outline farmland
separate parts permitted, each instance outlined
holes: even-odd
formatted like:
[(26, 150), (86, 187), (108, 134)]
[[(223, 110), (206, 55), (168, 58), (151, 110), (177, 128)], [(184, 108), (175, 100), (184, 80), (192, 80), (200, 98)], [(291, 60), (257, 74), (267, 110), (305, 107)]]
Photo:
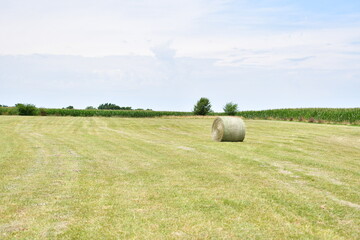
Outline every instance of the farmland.
[(0, 239), (211, 239), (299, 239), (360, 239), (360, 181), (360, 128), (356, 126), (313, 124), (298, 122), (247, 120), (247, 134), (244, 143), (221, 143), (212, 141), (209, 133), (213, 118), (123, 118), (32, 116), (0, 116)]
[[(173, 116), (187, 116), (194, 115), (190, 112), (163, 111), (139, 110), (102, 110), (94, 109), (90, 110), (84, 109), (59, 109), (45, 108), (41, 108), (37, 110), (37, 115), (50, 116), (60, 116), (91, 117), (95, 116), (108, 117), (136, 117), (140, 118), (147, 117)], [(10, 108), (0, 108), (0, 115), (19, 115), (15, 108)]]
[(323, 121), (335, 123), (341, 123), (360, 124), (360, 108), (299, 108), (297, 109), (279, 109), (256, 111), (243, 111), (238, 113), (238, 115), (251, 119), (275, 119), (280, 120), (303, 121), (309, 121), (310, 119), (314, 122), (323, 122)]
[[(301, 121), (309, 121), (319, 123), (338, 123), (345, 124), (360, 125), (360, 108), (300, 108), (296, 109), (279, 109), (255, 111), (241, 111), (237, 113), (237, 115), (248, 119), (263, 119), (278, 120)], [(39, 108), (36, 115), (51, 116), (72, 116), (91, 117), (95, 116), (108, 117), (135, 117), (139, 118), (148, 117), (175, 116), (194, 116), (192, 112), (169, 111), (127, 110), (103, 110), (93, 109), (89, 110), (85, 109), (61, 109)], [(12, 107), (0, 107), (0, 115), (17, 115), (19, 114), (16, 108)], [(219, 115), (224, 115), (224, 113), (217, 113), (212, 112), (208, 115), (214, 116)]]

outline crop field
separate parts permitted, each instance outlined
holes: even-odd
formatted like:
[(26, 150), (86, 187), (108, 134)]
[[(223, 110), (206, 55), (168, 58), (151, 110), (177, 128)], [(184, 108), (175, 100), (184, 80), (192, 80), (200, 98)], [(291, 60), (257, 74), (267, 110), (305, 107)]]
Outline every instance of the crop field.
[(258, 120), (246, 120), (247, 132), (244, 142), (222, 143), (212, 141), (210, 132), (213, 118), (180, 117), (164, 118), (129, 118), (26, 116), (0, 116), (0, 239), (256, 239), (360, 239), (360, 127), (353, 126)]
[[(295, 109), (279, 109), (255, 111), (241, 111), (236, 114), (247, 119), (260, 119), (281, 120), (300, 121), (320, 123), (340, 123), (345, 124), (360, 125), (360, 108), (301, 108)], [(138, 118), (147, 117), (178, 116), (194, 116), (193, 112), (165, 111), (139, 110), (105, 110), (93, 109), (89, 110), (85, 109), (62, 109), (38, 108), (35, 115), (50, 116), (62, 116), (91, 117), (95, 116), (108, 117), (134, 117)], [(0, 115), (19, 115), (17, 108), (13, 107), (0, 107)], [(220, 113), (210, 112), (209, 115), (215, 116), (220, 115), (224, 115), (224, 113)]]
[[(149, 117), (172, 116), (185, 116), (194, 115), (190, 112), (162, 111), (142, 110), (103, 110), (93, 109), (89, 110), (85, 109), (59, 109), (43, 108), (39, 108), (36, 115), (51, 116), (71, 116), (90, 117), (94, 116), (109, 117)], [(0, 106), (0, 115), (17, 115), (19, 114), (15, 107), (1, 108)]]
[(238, 115), (251, 119), (275, 119), (282, 120), (303, 121), (322, 122), (324, 121), (334, 123), (340, 123), (355, 124), (360, 125), (360, 108), (300, 108), (296, 109), (275, 109), (271, 110), (251, 111), (243, 111), (238, 113)]

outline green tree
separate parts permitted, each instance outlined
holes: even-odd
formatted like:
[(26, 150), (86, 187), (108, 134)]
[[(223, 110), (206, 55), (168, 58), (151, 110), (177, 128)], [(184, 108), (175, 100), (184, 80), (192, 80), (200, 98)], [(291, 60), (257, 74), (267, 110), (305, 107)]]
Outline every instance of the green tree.
[(132, 107), (121, 107), (115, 104), (110, 103), (107, 103), (99, 105), (98, 109), (116, 110), (132, 110)]
[(87, 105), (86, 110), (92, 110), (97, 109), (92, 106), (88, 106)]
[(207, 115), (210, 111), (211, 113), (211, 105), (209, 99), (202, 97), (197, 103), (194, 107), (193, 113), (196, 115)]
[(16, 104), (16, 108), (18, 109), (19, 115), (38, 115), (38, 109), (34, 106), (36, 105), (28, 104), (22, 104), (18, 103), (20, 104)]
[(74, 109), (74, 107), (73, 106), (70, 106), (66, 107), (66, 109)]
[(235, 116), (238, 111), (238, 105), (231, 102), (230, 102), (226, 104), (223, 109), (226, 115)]
[(119, 110), (121, 109), (118, 105), (110, 103), (107, 103), (99, 105), (98, 109), (109, 110)]

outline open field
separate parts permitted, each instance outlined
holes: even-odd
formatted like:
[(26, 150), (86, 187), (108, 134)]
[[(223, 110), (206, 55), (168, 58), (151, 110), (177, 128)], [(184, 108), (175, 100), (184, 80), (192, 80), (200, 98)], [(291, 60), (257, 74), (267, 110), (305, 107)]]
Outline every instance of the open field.
[(360, 127), (275, 121), (248, 120), (245, 143), (220, 143), (211, 141), (210, 131), (213, 118), (109, 118), (0, 116), (0, 239), (210, 239), (290, 239), (360, 239)]

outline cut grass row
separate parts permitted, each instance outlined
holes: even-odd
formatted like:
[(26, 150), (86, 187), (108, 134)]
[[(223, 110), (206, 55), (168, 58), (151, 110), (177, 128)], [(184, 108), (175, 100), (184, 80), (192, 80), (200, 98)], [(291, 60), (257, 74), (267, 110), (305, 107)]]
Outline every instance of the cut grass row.
[(247, 120), (248, 133), (243, 143), (219, 143), (212, 140), (209, 132), (214, 118), (137, 118), (0, 116), (0, 239), (221, 239), (310, 239), (343, 240), (360, 239), (360, 184), (359, 179), (360, 127), (276, 121)]
[[(285, 120), (298, 121), (323, 122), (335, 123), (360, 124), (360, 108), (299, 108), (297, 109), (279, 109), (255, 111), (242, 111), (237, 113), (238, 116), (241, 116), (247, 119), (268, 119)], [(150, 117), (173, 116), (193, 116), (193, 112), (163, 111), (126, 110), (101, 110), (93, 109), (95, 110), (72, 109), (51, 109), (41, 108), (39, 111), (39, 115), (55, 116), (77, 116), (88, 117), (92, 116), (113, 117)], [(0, 115), (18, 115), (17, 108), (0, 108)], [(224, 115), (224, 113), (211, 113), (210, 115), (216, 116), (217, 115)]]

